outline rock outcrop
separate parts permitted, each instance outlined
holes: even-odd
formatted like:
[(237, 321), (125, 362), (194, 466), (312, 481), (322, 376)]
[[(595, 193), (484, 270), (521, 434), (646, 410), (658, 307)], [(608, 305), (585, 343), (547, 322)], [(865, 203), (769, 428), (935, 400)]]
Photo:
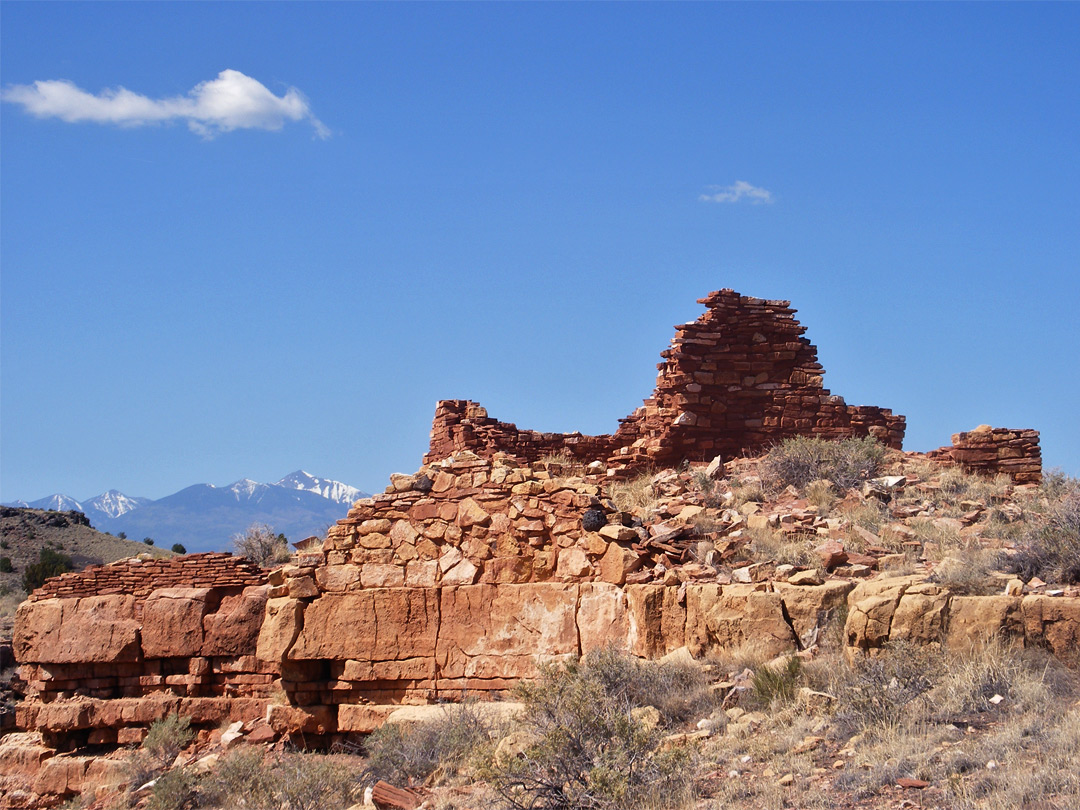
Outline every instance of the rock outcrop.
[(625, 474), (644, 469), (756, 452), (786, 437), (805, 435), (829, 439), (871, 435), (891, 447), (901, 448), (905, 427), (904, 417), (874, 406), (850, 406), (823, 387), (823, 373), (814, 345), (802, 335), (806, 330), (795, 318), (789, 302), (746, 297), (726, 288), (699, 300), (708, 310), (694, 322), (678, 325), (670, 347), (662, 355), (656, 389), (644, 405), (622, 420), (614, 435), (554, 434), (523, 430), (489, 417), (485, 409), (471, 401), (451, 400), (438, 403), (426, 462), (436, 461), (465, 449), (487, 458), (500, 451), (523, 461), (532, 461), (561, 452), (581, 461), (606, 460), (612, 472)]

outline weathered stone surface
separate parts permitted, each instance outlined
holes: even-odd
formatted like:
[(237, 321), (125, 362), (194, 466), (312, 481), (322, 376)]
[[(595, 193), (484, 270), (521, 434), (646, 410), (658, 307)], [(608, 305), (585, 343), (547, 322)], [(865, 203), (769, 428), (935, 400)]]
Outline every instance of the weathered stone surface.
[(258, 637), (256, 653), (259, 660), (270, 662), (282, 662), (295, 642), (303, 625), (305, 603), (290, 597), (268, 599), (264, 618)]
[(920, 583), (908, 587), (900, 599), (894, 611), (889, 634), (890, 640), (905, 640), (917, 645), (924, 645), (941, 642), (943, 638), (948, 600), (948, 593), (938, 586), (926, 583)]
[(201, 654), (204, 638), (203, 620), (211, 609), (209, 602), (212, 593), (208, 588), (163, 588), (152, 593), (147, 599), (143, 607), (142, 646), (144, 655), (149, 658), (188, 657)]
[(44, 762), (34, 782), (33, 791), (40, 795), (64, 796), (81, 792), (84, 778), (88, 764), (92, 761), (91, 757), (65, 755), (53, 757)]
[(43, 744), (41, 732), (31, 732), (13, 733), (0, 737), (0, 775), (12, 777), (32, 778), (36, 776), (44, 761), (55, 755), (55, 750)]
[(18, 661), (42, 663), (75, 663), (137, 661), (140, 655), (140, 626), (136, 618), (136, 600), (133, 596), (113, 595), (31, 601), (23, 602), (17, 610), (14, 637), (15, 654)]
[(577, 610), (575, 619), (579, 638), (580, 652), (584, 654), (597, 649), (611, 648), (625, 650), (628, 644), (629, 624), (626, 593), (622, 589), (611, 584), (592, 582), (579, 585)]
[(764, 655), (776, 655), (796, 648), (795, 632), (784, 618), (784, 606), (780, 594), (764, 591), (757, 585), (733, 585), (722, 586), (716, 601), (703, 610), (704, 634), (699, 627), (692, 648), (702, 646), (705, 650), (736, 648), (751, 641)]
[(332, 660), (391, 660), (417, 657), (434, 656), (440, 618), (438, 592), (403, 588), (375, 589), (343, 594), (325, 594), (308, 605), (304, 614), (303, 626), (288, 656), (295, 660), (323, 659)]
[(630, 549), (620, 545), (616, 541), (608, 544), (607, 548), (600, 560), (599, 566), (601, 579), (606, 582), (617, 585), (621, 585), (625, 583), (627, 575), (641, 567), (642, 563), (641, 557)]
[(577, 654), (579, 650), (576, 619), (578, 585), (545, 583), (497, 586), (479, 585), (441, 589), (441, 627), (436, 654), (442, 676), (448, 679), (512, 679), (536, 677), (536, 658), (550, 658)]
[(1022, 598), (1021, 611), (1026, 635), (1031, 643), (1047, 647), (1056, 655), (1062, 656), (1075, 655), (1080, 646), (1080, 598), (1067, 598), (1032, 594)]
[(831, 580), (819, 585), (792, 585), (785, 583), (774, 583), (774, 588), (780, 596), (787, 614), (791, 621), (792, 628), (805, 645), (810, 643), (816, 630), (821, 627), (845, 605), (848, 595), (855, 587), (853, 583), (843, 580)]
[(204, 618), (204, 641), (201, 654), (205, 656), (234, 656), (255, 654), (270, 586), (249, 586), (238, 595), (224, 597), (217, 610)]
[(851, 593), (848, 599), (849, 612), (845, 627), (846, 644), (849, 652), (866, 652), (881, 647), (889, 638), (894, 614), (903, 594), (908, 588), (924, 579), (917, 575), (896, 577), (885, 577), (860, 583)]
[(678, 588), (659, 585), (626, 586), (629, 623), (629, 648), (632, 653), (641, 657), (656, 658), (685, 645), (686, 608), (679, 600)]
[(1005, 640), (1016, 639), (1023, 640), (1024, 630), (1020, 609), (1021, 598), (1013, 596), (951, 596), (944, 642), (949, 649), (959, 652), (963, 652), (980, 645), (995, 637)]

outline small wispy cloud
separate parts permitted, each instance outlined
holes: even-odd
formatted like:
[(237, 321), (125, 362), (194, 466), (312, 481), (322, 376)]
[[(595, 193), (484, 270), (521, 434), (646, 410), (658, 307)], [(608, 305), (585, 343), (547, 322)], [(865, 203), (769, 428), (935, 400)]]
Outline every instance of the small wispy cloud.
[(331, 132), (314, 116), (306, 99), (300, 91), (291, 87), (281, 96), (277, 96), (259, 81), (235, 70), (227, 69), (219, 73), (217, 78), (198, 84), (184, 96), (155, 99), (131, 91), (123, 87), (103, 90), (96, 95), (86, 92), (68, 80), (45, 80), (26, 85), (12, 85), (0, 91), (0, 100), (20, 105), (29, 113), (39, 118), (56, 118), (71, 123), (89, 122), (132, 127), (175, 121), (184, 121), (191, 131), (207, 139), (238, 129), (280, 130), (287, 122), (309, 121), (319, 138), (328, 138)]
[(745, 181), (739, 180), (727, 187), (715, 186), (708, 186), (710, 193), (701, 194), (698, 199), (703, 202), (736, 203), (746, 200), (755, 205), (764, 204), (770, 204), (774, 201), (772, 193), (765, 189), (756, 187)]

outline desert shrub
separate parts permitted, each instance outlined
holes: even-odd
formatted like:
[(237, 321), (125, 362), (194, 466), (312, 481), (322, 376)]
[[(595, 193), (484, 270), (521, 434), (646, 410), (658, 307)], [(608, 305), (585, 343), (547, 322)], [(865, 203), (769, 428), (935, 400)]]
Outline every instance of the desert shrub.
[(146, 545), (149, 546), (154, 546), (155, 542), (153, 538), (149, 537), (145, 537), (142, 542)]
[(1036, 576), (1047, 581), (1069, 583), (1080, 582), (1080, 486), (1074, 485), (1066, 488), (1060, 498), (1051, 504), (1043, 519), (1026, 532), (1016, 555), (1011, 559), (1011, 570), (1026, 580)]
[(200, 804), (205, 805), (256, 810), (272, 807), (274, 799), (272, 774), (269, 767), (264, 762), (264, 749), (254, 746), (244, 746), (227, 753), (219, 760), (215, 769), (203, 779), (199, 787)]
[(828, 441), (799, 436), (786, 439), (771, 449), (762, 460), (760, 471), (762, 481), (768, 490), (777, 491), (791, 485), (801, 490), (813, 481), (821, 479), (829, 481), (841, 491), (845, 491), (859, 483), (876, 475), (882, 466), (886, 450), (885, 446), (870, 437)]
[(171, 713), (164, 718), (153, 722), (148, 729), (147, 735), (143, 741), (142, 747), (164, 766), (170, 765), (181, 751), (194, 739), (194, 733), (190, 727), (190, 718), (176, 713)]
[(287, 562), (290, 557), (287, 539), (283, 534), (276, 533), (266, 524), (254, 523), (243, 532), (233, 536), (232, 543), (237, 554), (243, 556), (264, 567), (283, 562)]
[(904, 719), (914, 720), (920, 715), (913, 708), (933, 687), (941, 666), (940, 660), (930, 651), (920, 646), (901, 642), (892, 642), (879, 656), (859, 661), (849, 679), (840, 685), (838, 698), (841, 708), (837, 715), (838, 726), (846, 730), (895, 728)]
[(154, 784), (151, 796), (147, 805), (147, 810), (186, 810), (197, 805), (197, 777), (187, 769), (179, 767), (167, 771), (157, 778)]
[(561, 666), (543, 666), (539, 681), (519, 686), (519, 694), (526, 706), (519, 725), (536, 740), (520, 757), (503, 757), (491, 767), (490, 780), (506, 806), (520, 810), (594, 808), (608, 810), (670, 805), (689, 796), (691, 775), (686, 749), (658, 752), (659, 730), (634, 719), (631, 714), (639, 689), (634, 662), (607, 650)]
[(804, 568), (821, 568), (822, 559), (812, 550), (821, 543), (817, 535), (801, 534), (788, 535), (769, 528), (756, 528), (747, 531), (747, 535), (750, 539), (749, 550), (755, 562), (774, 562), (778, 564), (789, 564)]
[(14, 570), (14, 568), (10, 557), (4, 556), (0, 558), (0, 573), (12, 573)]
[(1001, 591), (1001, 585), (991, 576), (1004, 564), (1004, 554), (998, 549), (978, 547), (959, 551), (944, 559), (935, 569), (929, 580), (942, 585), (955, 593), (973, 595), (988, 595)]
[(752, 690), (756, 699), (767, 707), (775, 701), (785, 703), (794, 699), (802, 674), (802, 662), (797, 656), (790, 656), (782, 666), (769, 665), (763, 666), (756, 670), (752, 679)]
[(836, 489), (832, 482), (824, 479), (817, 479), (807, 484), (805, 491), (807, 500), (813, 505), (818, 508), (819, 512), (825, 514), (833, 505), (837, 499)]
[(74, 563), (70, 557), (50, 547), (43, 547), (39, 553), (39, 561), (26, 566), (22, 579), (23, 588), (28, 594), (39, 587), (48, 579), (70, 571), (74, 569)]
[(281, 756), (272, 766), (271, 791), (274, 800), (267, 810), (341, 810), (352, 805), (354, 801), (353, 793), (359, 787), (358, 774), (345, 764), (325, 755), (296, 753)]
[(385, 780), (395, 784), (407, 784), (425, 779), (441, 767), (448, 777), (455, 775), (476, 753), (492, 742), (492, 727), (472, 704), (446, 705), (440, 717), (429, 721), (410, 724), (385, 724), (369, 736), (365, 743), (365, 749), (369, 759), (367, 771), (372, 778)]
[(656, 501), (656, 493), (652, 485), (652, 480), (655, 474), (651, 471), (647, 471), (631, 479), (613, 483), (609, 489), (609, 497), (619, 511), (632, 512), (642, 512), (652, 507)]
[(171, 548), (171, 551), (177, 554), (183, 555), (187, 553), (186, 548), (183, 544), (179, 543), (174, 543)]

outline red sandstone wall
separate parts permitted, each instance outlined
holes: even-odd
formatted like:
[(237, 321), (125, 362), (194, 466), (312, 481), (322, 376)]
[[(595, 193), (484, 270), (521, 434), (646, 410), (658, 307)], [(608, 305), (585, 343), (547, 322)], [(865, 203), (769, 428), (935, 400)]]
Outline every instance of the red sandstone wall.
[(1041, 482), (1042, 470), (1041, 450), (1038, 431), (1029, 429), (992, 428), (984, 425), (972, 431), (953, 434), (951, 447), (943, 447), (928, 454), (933, 458), (950, 459), (970, 471), (989, 475), (1008, 474), (1015, 484), (1036, 483)]
[(901, 448), (905, 427), (904, 417), (874, 406), (850, 406), (824, 388), (816, 349), (806, 338), (788, 302), (755, 299), (724, 289), (699, 300), (708, 310), (694, 322), (678, 325), (670, 348), (663, 352), (655, 392), (610, 435), (553, 434), (522, 430), (489, 417), (485, 409), (471, 401), (455, 400), (438, 403), (426, 463), (466, 449), (488, 458), (501, 451), (524, 461), (534, 461), (548, 454), (563, 452), (580, 461), (604, 460), (624, 472), (694, 460), (750, 454), (789, 436), (808, 435), (829, 439), (870, 435), (895, 448)]
[(608, 457), (616, 447), (614, 437), (608, 435), (588, 436), (578, 433), (564, 434), (519, 430), (514, 424), (501, 422), (488, 416), (485, 408), (474, 402), (466, 400), (445, 400), (438, 403), (431, 433), (430, 449), (424, 458), (424, 463), (440, 460), (460, 451), (468, 450), (489, 458), (500, 451), (526, 462), (537, 461), (545, 456), (564, 453), (575, 459), (586, 462)]

